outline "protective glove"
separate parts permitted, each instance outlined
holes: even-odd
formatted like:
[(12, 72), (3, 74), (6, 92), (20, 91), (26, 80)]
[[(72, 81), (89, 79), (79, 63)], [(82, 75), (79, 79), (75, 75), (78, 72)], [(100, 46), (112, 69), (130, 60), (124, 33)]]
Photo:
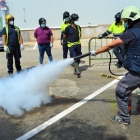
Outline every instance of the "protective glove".
[(63, 40), (61, 40), (61, 45), (63, 45)]
[(90, 53), (91, 56), (96, 56), (95, 52), (97, 51), (90, 51), (91, 55)]
[(20, 48), (23, 52), (24, 48), (23, 44), (20, 44)]
[(103, 38), (103, 35), (99, 34), (101, 35), (98, 35), (98, 38), (101, 39)]
[(50, 45), (51, 49), (53, 46), (53, 44), (51, 42)]
[(4, 46), (4, 50), (5, 52), (10, 53), (10, 51), (8, 47), (9, 46)]

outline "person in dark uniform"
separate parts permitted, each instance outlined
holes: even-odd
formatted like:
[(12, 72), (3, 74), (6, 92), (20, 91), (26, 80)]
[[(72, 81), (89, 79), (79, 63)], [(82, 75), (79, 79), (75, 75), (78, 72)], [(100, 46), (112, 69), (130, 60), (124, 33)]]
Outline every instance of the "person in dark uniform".
[(24, 49), (22, 37), (20, 33), (20, 31), (18, 27), (14, 25), (14, 16), (13, 16), (10, 14), (9, 13), (6, 17), (6, 20), (7, 26), (3, 28), (2, 33), (2, 39), (4, 47), (4, 51), (6, 52), (6, 57), (8, 61), (7, 63), (8, 71), (9, 75), (13, 74), (13, 56), (15, 60), (15, 66), (17, 70), (17, 72), (20, 72), (21, 70), (20, 60), (21, 56), (21, 50), (23, 50)]
[(121, 13), (121, 19), (124, 20), (125, 23), (127, 23), (127, 30), (119, 37), (111, 43), (104, 46), (100, 49), (96, 51), (91, 51), (91, 55), (95, 56), (96, 55), (100, 53), (105, 52), (119, 45), (123, 45), (124, 43), (126, 55), (123, 65), (124, 63), (124, 68), (128, 70), (128, 71), (125, 75), (119, 82), (116, 88), (116, 98), (118, 106), (119, 111), (118, 116), (113, 116), (112, 115), (111, 120), (116, 123), (126, 124), (126, 125), (130, 124), (130, 117), (128, 107), (128, 103), (129, 97), (133, 90), (134, 90), (139, 87), (140, 87), (140, 13), (139, 9), (135, 6), (129, 6), (125, 8), (124, 8)]
[(67, 40), (65, 39), (63, 39), (63, 34), (65, 30), (66, 27), (70, 25), (70, 16), (69, 12), (65, 11), (63, 14), (63, 21), (64, 21), (61, 26), (61, 44), (63, 47), (63, 59), (66, 59), (67, 57), (68, 51)]
[[(82, 54), (81, 49), (81, 40), (80, 42), (81, 36), (81, 27), (75, 23), (78, 21), (79, 17), (77, 14), (73, 14), (70, 16), (71, 24), (72, 25), (67, 26), (64, 32), (64, 39), (67, 39), (67, 43), (70, 53), (70, 57), (72, 58), (78, 56)], [(81, 76), (79, 68), (79, 64), (80, 60), (76, 60), (78, 61), (75, 61), (73, 65), (74, 67), (74, 74), (76, 74), (79, 79)]]

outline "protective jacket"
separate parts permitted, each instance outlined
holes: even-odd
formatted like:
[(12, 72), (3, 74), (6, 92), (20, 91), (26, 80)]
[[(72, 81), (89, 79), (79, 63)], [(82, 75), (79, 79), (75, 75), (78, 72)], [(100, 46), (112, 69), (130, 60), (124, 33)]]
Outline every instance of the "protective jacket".
[(107, 36), (112, 33), (113, 34), (115, 39), (119, 37), (121, 35), (122, 35), (125, 30), (124, 23), (123, 21), (121, 24), (122, 25), (117, 25), (117, 23), (115, 22), (111, 24), (111, 25), (106, 32), (102, 35), (103, 37)]
[(132, 45), (132, 43), (125, 45), (126, 51), (126, 57), (124, 63), (124, 67), (129, 71), (133, 71), (140, 74), (140, 28), (133, 27), (127, 30), (128, 31), (129, 31), (135, 35), (136, 39), (134, 43)]
[(66, 27), (70, 25), (70, 23), (65, 23), (64, 21), (61, 26), (61, 41), (63, 38), (63, 34), (64, 32)]

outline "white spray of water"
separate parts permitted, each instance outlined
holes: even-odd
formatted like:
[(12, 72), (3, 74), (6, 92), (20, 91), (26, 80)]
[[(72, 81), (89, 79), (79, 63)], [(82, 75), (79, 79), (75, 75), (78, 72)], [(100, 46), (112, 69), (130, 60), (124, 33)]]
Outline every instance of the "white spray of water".
[(24, 111), (24, 110), (28, 111), (32, 110), (37, 107), (39, 107), (43, 104), (46, 104), (51, 102), (51, 98), (49, 94), (46, 93), (47, 84), (51, 83), (52, 82), (57, 78), (58, 78), (61, 72), (69, 65), (73, 63), (73, 59), (65, 59), (67, 60), (63, 60), (56, 62), (52, 62), (45, 65), (43, 65), (37, 66), (31, 69), (22, 71), (20, 74), (16, 74), (12, 76), (14, 77), (5, 77), (1, 79), (0, 80), (0, 107), (4, 109), (8, 114), (13, 115), (18, 117), (19, 116), (23, 115)]

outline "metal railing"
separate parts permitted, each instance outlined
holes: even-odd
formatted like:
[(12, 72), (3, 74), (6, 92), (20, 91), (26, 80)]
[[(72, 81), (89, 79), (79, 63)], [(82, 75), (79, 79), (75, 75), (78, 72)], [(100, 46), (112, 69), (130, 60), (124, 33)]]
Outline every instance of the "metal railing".
[[(94, 37), (90, 39), (88, 45), (88, 51), (95, 50), (102, 48), (102, 46), (106, 45), (106, 44), (110, 43), (115, 39), (112, 37), (107, 37), (100, 39), (98, 37)], [(91, 60), (105, 60), (110, 58), (107, 52), (99, 54), (97, 56), (93, 57), (89, 56), (89, 65), (91, 68)], [(112, 51), (111, 54), (112, 58), (115, 59), (116, 58), (114, 54), (113, 55), (113, 50), (110, 51)]]

